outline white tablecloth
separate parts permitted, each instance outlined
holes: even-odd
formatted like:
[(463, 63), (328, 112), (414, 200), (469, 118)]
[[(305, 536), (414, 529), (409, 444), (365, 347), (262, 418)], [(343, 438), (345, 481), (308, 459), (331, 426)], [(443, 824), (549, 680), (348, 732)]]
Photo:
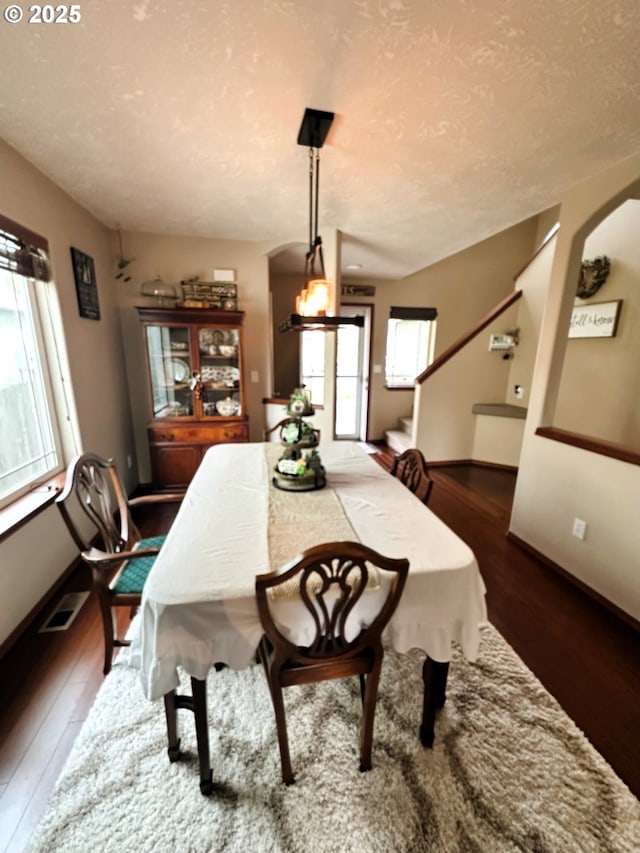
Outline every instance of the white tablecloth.
[[(273, 488), (265, 443), (216, 445), (207, 451), (187, 493), (145, 586), (141, 609), (141, 629), (132, 643), (130, 662), (140, 668), (144, 693), (153, 700), (178, 686), (178, 665), (197, 678), (205, 678), (213, 663), (222, 662), (238, 670), (251, 663), (262, 632), (254, 594), (255, 575), (281, 568), (269, 564), (269, 490)], [(327, 487), (335, 492), (358, 539), (387, 557), (408, 557), (410, 568), (405, 591), (386, 633), (391, 643), (400, 653), (418, 647), (436, 661), (449, 661), (452, 642), (457, 641), (466, 657), (474, 661), (479, 645), (479, 625), (486, 620), (485, 587), (471, 549), (396, 479), (391, 477), (354, 442), (323, 442), (319, 449), (327, 475)], [(306, 535), (323, 527), (313, 513), (314, 498), (321, 491), (296, 494)], [(299, 550), (293, 537), (291, 557)]]

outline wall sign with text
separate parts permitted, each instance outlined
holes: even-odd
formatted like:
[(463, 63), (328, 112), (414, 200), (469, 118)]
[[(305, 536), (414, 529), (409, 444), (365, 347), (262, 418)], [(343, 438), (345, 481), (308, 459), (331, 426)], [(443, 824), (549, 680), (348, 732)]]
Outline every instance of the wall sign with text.
[(608, 302), (592, 303), (574, 306), (572, 313), (569, 330), (569, 338), (614, 337), (616, 334), (622, 299)]
[(78, 249), (71, 247), (71, 254), (80, 317), (96, 320), (100, 320), (100, 313), (96, 277), (93, 259), (88, 255)]

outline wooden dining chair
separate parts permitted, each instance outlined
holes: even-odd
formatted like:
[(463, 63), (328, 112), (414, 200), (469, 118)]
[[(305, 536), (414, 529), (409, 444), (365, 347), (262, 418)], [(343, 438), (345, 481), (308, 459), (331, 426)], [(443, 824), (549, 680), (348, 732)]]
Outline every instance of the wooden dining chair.
[[(103, 625), (105, 650), (103, 671), (105, 675), (111, 670), (114, 648), (129, 645), (129, 641), (118, 637), (114, 608), (124, 606), (131, 608), (132, 614), (140, 603), (144, 583), (165, 538), (161, 536), (143, 539), (132, 518), (131, 508), (142, 505), (181, 501), (183, 494), (159, 494), (127, 499), (113, 461), (90, 452), (76, 457), (68, 466), (65, 485), (56, 502), (67, 527), (80, 551), (82, 559), (91, 567), (93, 586), (99, 602)], [(86, 521), (87, 517), (92, 524), (89, 531)]]
[(433, 482), (428, 473), (427, 464), (421, 451), (416, 448), (410, 448), (394, 458), (390, 473), (397, 478), (426, 505), (428, 501), (433, 486)]
[[(360, 729), (360, 771), (371, 769), (374, 717), (383, 652), (381, 636), (400, 599), (409, 569), (409, 560), (387, 558), (358, 542), (329, 542), (306, 550), (287, 566), (285, 572), (258, 575), (255, 582), (258, 610), (264, 632), (258, 651), (265, 671), (274, 707), (281, 762), (283, 782), (289, 785), (295, 781), (290, 758), (283, 695), (283, 687), (359, 675), (362, 710)], [(302, 646), (293, 642), (280, 626), (273, 613), (279, 599), (295, 603), (299, 619), (309, 622), (310, 637)], [(360, 598), (376, 591), (386, 590), (369, 624), (351, 637), (348, 632), (349, 618)]]

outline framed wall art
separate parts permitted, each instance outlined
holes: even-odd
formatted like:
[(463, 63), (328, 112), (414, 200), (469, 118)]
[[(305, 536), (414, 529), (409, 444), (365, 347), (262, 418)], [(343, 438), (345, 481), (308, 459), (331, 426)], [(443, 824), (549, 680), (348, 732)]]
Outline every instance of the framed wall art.
[(94, 263), (92, 257), (71, 246), (71, 253), (77, 297), (79, 313), (81, 317), (96, 320), (100, 320), (100, 313)]
[(616, 335), (622, 300), (614, 300), (607, 302), (591, 303), (574, 306), (569, 327), (569, 338), (601, 338), (612, 337)]

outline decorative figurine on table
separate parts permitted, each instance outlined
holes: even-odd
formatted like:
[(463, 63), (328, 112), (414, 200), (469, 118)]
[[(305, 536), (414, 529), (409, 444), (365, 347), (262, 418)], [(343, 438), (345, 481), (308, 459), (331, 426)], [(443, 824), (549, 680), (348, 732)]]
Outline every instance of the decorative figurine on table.
[(301, 419), (301, 417), (290, 420), (283, 425), (280, 432), (280, 439), (282, 444), (286, 446), (309, 447), (314, 447), (318, 445), (319, 441), (319, 430), (315, 429)]
[(306, 423), (303, 419), (314, 414), (309, 391), (303, 387), (296, 388), (292, 394), (286, 409), (292, 417), (283, 425), (280, 435), (281, 443), (285, 449), (276, 466), (272, 484), (281, 489), (292, 491), (308, 491), (322, 488), (326, 485), (325, 472), (316, 448), (319, 442), (319, 431)]
[(311, 403), (311, 392), (303, 384), (300, 388), (296, 388), (292, 393), (288, 404), (285, 410), (291, 415), (303, 417), (314, 415), (314, 410)]

